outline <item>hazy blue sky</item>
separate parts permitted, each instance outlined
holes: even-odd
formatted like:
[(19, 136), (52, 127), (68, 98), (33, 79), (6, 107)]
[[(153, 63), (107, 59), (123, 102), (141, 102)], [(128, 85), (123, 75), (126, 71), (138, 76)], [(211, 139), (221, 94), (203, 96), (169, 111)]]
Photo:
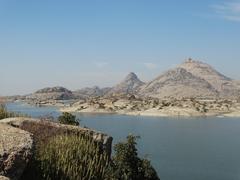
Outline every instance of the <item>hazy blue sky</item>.
[(60, 85), (72, 89), (95, 85), (104, 86), (110, 86), (120, 81), (128, 72), (133, 71), (144, 81), (150, 80), (165, 70), (182, 62), (189, 57), (206, 62), (227, 75), (236, 79), (240, 77), (240, 0), (203, 0), (199, 1), (181, 0), (73, 0), (0, 0), (0, 95), (25, 94), (42, 87)]

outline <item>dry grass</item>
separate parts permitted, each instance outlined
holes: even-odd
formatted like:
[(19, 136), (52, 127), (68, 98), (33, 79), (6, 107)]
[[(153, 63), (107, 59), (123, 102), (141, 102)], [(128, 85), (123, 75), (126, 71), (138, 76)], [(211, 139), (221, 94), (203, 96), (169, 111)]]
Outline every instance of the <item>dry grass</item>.
[[(29, 121), (23, 122), (20, 128), (29, 132), (33, 134), (35, 144), (34, 157), (27, 168), (23, 175), (22, 179), (26, 180), (34, 178), (35, 180), (50, 179), (54, 179), (53, 176), (58, 176), (58, 179), (85, 179), (82, 177), (90, 177), (92, 176), (99, 177), (94, 179), (101, 179), (100, 177), (105, 176), (106, 170), (103, 171), (104, 167), (108, 168), (108, 160), (109, 156), (104, 151), (102, 145), (95, 141), (91, 135), (92, 134), (85, 133), (72, 129), (61, 127), (55, 127), (59, 124), (54, 125), (52, 121), (41, 120), (37, 122)], [(98, 171), (99, 176), (95, 175)], [(99, 169), (94, 165), (98, 165)], [(83, 169), (78, 169), (81, 167)], [(85, 163), (87, 162), (91, 164)], [(69, 169), (66, 171), (64, 170)]]

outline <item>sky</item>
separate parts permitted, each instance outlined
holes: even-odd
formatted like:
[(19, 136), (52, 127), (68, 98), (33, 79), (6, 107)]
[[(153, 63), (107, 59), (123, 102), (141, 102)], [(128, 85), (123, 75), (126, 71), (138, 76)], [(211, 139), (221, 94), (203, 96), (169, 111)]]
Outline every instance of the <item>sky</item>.
[(181, 63), (189, 57), (208, 63), (224, 74), (235, 79), (240, 79), (240, 0), (203, 0), (199, 1), (181, 0), (35, 0), (0, 0), (0, 95), (27, 94), (44, 87), (63, 86), (73, 90), (88, 86), (97, 85), (101, 87), (112, 86), (120, 81), (130, 72), (135, 72), (142, 81), (149, 81), (165, 71)]

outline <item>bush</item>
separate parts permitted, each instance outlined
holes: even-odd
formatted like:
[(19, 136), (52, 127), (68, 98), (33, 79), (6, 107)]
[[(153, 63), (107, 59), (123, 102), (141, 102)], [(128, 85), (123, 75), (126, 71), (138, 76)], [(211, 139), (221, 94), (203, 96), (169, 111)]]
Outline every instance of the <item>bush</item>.
[(132, 136), (134, 135), (129, 135), (126, 142), (121, 142), (115, 145), (114, 148), (115, 152), (115, 156), (113, 157), (114, 171), (114, 175), (116, 179), (123, 180), (159, 180), (159, 178), (155, 170), (150, 163), (150, 161), (146, 159), (142, 159), (138, 157), (138, 154), (136, 146), (137, 145), (136, 140), (140, 137)]
[(61, 116), (58, 117), (58, 121), (62, 124), (73, 125), (78, 126), (79, 124), (80, 123), (76, 120), (76, 116), (71, 114), (72, 113), (64, 112), (63, 112)]
[(103, 179), (102, 177), (111, 172), (110, 166), (109, 155), (103, 149), (102, 144), (100, 144), (93, 139), (91, 135), (86, 134), (82, 134), (78, 132), (73, 131), (69, 131), (64, 128), (59, 128), (53, 127), (49, 121), (43, 121), (43, 120), (37, 123), (31, 122), (32, 123), (27, 122), (22, 125), (21, 128), (30, 132), (33, 134), (34, 142), (35, 142), (33, 158), (28, 164), (20, 180), (32, 180), (34, 176), (34, 180), (57, 179), (61, 180), (66, 179), (66, 180), (71, 179), (75, 180), (82, 179)]
[(100, 146), (91, 138), (81, 136), (71, 135), (60, 135), (62, 136), (57, 136), (51, 139), (45, 146), (41, 146), (39, 150), (39, 157), (36, 158), (40, 161), (40, 168), (43, 175), (43, 179), (52, 180), (56, 179), (61, 180), (85, 180), (92, 179), (101, 180), (108, 179), (111, 171), (110, 166), (109, 159), (106, 153), (101, 151)]
[(52, 126), (50, 122), (46, 121), (42, 121), (39, 123), (24, 123), (20, 128), (32, 132), (35, 143), (35, 148), (33, 157), (31, 161), (23, 174), (21, 180), (32, 180), (34, 176), (34, 180), (51, 180), (55, 179), (62, 180), (79, 180), (77, 179), (98, 180), (159, 180), (158, 176), (151, 164), (149, 160), (139, 158), (137, 153), (136, 142), (138, 137), (131, 135), (127, 137), (127, 141), (118, 143), (114, 146), (115, 154), (111, 159), (108, 154), (106, 154), (101, 145), (96, 142), (92, 137), (86, 134), (79, 134), (71, 131), (67, 131), (64, 129), (57, 129)]

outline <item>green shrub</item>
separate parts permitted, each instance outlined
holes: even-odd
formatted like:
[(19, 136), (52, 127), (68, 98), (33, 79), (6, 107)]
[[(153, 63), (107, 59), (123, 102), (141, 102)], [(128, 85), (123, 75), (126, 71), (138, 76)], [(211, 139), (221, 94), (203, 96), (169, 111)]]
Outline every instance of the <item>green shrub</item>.
[(114, 148), (115, 152), (115, 156), (113, 157), (114, 171), (114, 176), (116, 179), (123, 180), (159, 180), (159, 178), (155, 170), (150, 163), (150, 161), (146, 159), (142, 159), (138, 157), (138, 154), (136, 146), (137, 145), (136, 140), (140, 137), (132, 136), (134, 135), (129, 135), (126, 142), (121, 142), (115, 145)]
[(64, 112), (63, 112), (61, 116), (58, 117), (58, 120), (61, 124), (74, 125), (78, 126), (79, 124), (80, 123), (76, 120), (76, 116), (71, 114), (72, 113)]
[(39, 163), (39, 167), (42, 175), (42, 179), (51, 180), (55, 179), (64, 180), (103, 180), (160, 180), (155, 170), (152, 166), (149, 160), (139, 158), (137, 151), (136, 144), (137, 137), (135, 136), (129, 135), (126, 142), (121, 142), (115, 145), (115, 156), (110, 160), (107, 154), (101, 150), (100, 146), (90, 137), (79, 136), (75, 135), (59, 135), (49, 140), (47, 144), (42, 145), (38, 153), (37, 159)]
[(31, 161), (23, 174), (21, 180), (32, 180), (34, 176), (34, 180), (51, 180), (55, 179), (62, 180), (85, 180), (83, 179), (92, 180), (104, 180), (102, 179), (111, 180), (159, 180), (158, 176), (151, 164), (149, 160), (139, 158), (137, 151), (136, 144), (137, 137), (131, 135), (127, 137), (127, 141), (118, 143), (114, 147), (115, 151), (115, 155), (110, 159), (109, 155), (104, 152), (101, 145), (96, 142), (92, 137), (87, 134), (80, 134), (73, 132), (66, 131), (66, 129), (57, 129), (52, 126), (50, 122), (46, 121), (42, 121), (37, 123), (24, 123), (21, 128), (32, 133), (35, 143), (35, 148), (33, 157)]

